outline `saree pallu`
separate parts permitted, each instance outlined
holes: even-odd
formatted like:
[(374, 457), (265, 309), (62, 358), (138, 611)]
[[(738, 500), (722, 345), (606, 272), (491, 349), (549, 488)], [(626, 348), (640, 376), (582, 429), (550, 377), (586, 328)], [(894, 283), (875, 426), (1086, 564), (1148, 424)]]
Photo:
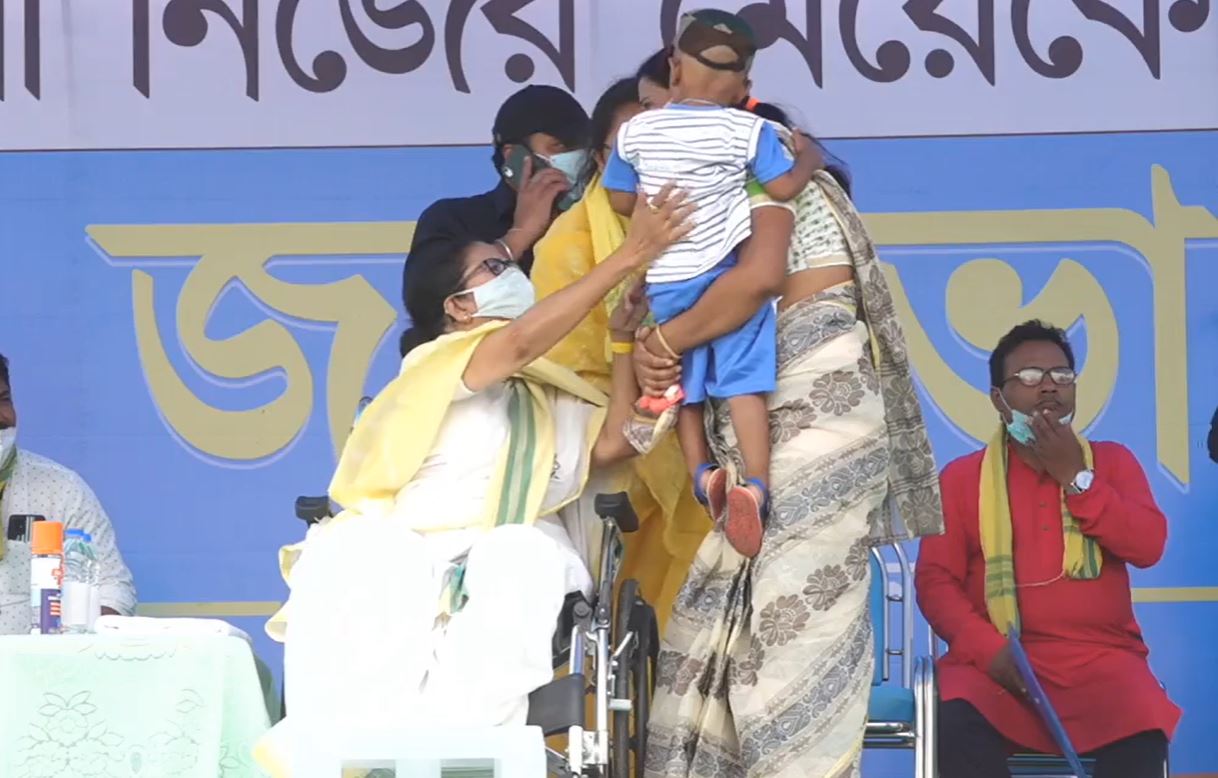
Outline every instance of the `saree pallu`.
[[(857, 286), (849, 282), (821, 292), (780, 313), (778, 329), (778, 389), (770, 398), (772, 508), (760, 556), (749, 565), (716, 531), (703, 542), (674, 608), (660, 660), (646, 766), (647, 777), (810, 776), (832, 778), (857, 776), (874, 662), (872, 630), (868, 607), (872, 529), (885, 524), (891, 457), (885, 410), (866, 325), (860, 320)], [(742, 467), (725, 403), (720, 403), (708, 417), (708, 430), (717, 460)]]

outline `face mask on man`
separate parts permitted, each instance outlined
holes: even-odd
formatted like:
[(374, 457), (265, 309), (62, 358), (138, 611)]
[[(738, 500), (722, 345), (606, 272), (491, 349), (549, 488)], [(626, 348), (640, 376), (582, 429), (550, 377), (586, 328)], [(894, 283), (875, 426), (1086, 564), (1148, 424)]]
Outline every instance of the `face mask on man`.
[(517, 266), (511, 265), (503, 270), (499, 275), (487, 282), (466, 292), (472, 295), (477, 308), (473, 316), (484, 318), (517, 319), (535, 304), (535, 290), (528, 278)]
[(588, 160), (589, 151), (585, 149), (576, 149), (549, 156), (539, 156), (546, 164), (562, 173), (571, 187), (558, 200), (556, 204), (559, 210), (565, 211), (581, 198), (587, 182), (581, 177)]
[[(1003, 404), (1011, 415), (1011, 421), (1006, 422), (1006, 428), (1010, 438), (1023, 445), (1031, 445), (1035, 440), (1035, 433), (1031, 426), (1032, 416), (1012, 408), (1000, 391), (999, 395), (1002, 400)], [(1074, 416), (1074, 412), (1072, 411), (1059, 419), (1059, 424), (1064, 425), (1070, 424)]]
[(15, 426), (0, 430), (0, 466), (6, 464), (11, 453), (16, 450), (17, 434), (17, 429)]

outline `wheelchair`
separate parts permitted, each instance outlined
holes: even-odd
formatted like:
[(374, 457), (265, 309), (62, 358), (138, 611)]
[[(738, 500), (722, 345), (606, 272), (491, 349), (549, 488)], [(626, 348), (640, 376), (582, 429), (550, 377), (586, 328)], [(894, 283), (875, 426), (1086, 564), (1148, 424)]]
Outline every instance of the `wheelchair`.
[[(594, 588), (591, 600), (579, 591), (566, 596), (552, 641), (555, 671), (565, 668), (568, 673), (534, 691), (529, 698), (528, 725), (540, 728), (547, 738), (564, 734), (568, 740), (565, 754), (547, 746), (546, 762), (549, 774), (563, 778), (626, 778), (641, 773), (645, 757), (647, 728), (660, 640), (654, 609), (641, 597), (638, 582), (630, 578), (615, 588), (623, 553), (623, 535), (637, 530), (639, 522), (626, 493), (596, 494), (593, 507), (600, 524), (599, 566), (594, 572)], [(328, 496), (297, 498), (296, 516), (312, 526), (335, 513)]]

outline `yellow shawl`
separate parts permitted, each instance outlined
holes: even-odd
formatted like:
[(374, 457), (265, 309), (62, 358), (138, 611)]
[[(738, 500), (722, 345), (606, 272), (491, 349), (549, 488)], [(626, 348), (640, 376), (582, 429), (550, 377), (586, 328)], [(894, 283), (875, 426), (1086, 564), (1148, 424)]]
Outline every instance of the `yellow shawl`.
[[(365, 410), (347, 441), (330, 486), (330, 497), (346, 509), (331, 521), (345, 521), (363, 514), (389, 513), (398, 492), (412, 479), (432, 447), (474, 350), (487, 335), (507, 324), (495, 321), (471, 331), (450, 334), (417, 348), (404, 360), (399, 375), (385, 387)], [(547, 490), (556, 447), (552, 403), (554, 392), (565, 392), (597, 407), (590, 417), (583, 444), (586, 464), (606, 416), (607, 396), (571, 372), (545, 359), (538, 359), (515, 377), (531, 401), (532, 443), (527, 456), (513, 450), (510, 440), (501, 452), (488, 496), (484, 526), (488, 529), (500, 523), (519, 522), (530, 523), (543, 514), (542, 501)], [(520, 504), (509, 518), (501, 512), (501, 496), (507, 477), (514, 475), (523, 489), (517, 496)], [(300, 543), (280, 548), (280, 570), (286, 582), (305, 544)], [(282, 609), (268, 621), (266, 632), (274, 639), (283, 641), (287, 617)], [(588, 475), (585, 471), (571, 497), (577, 497)], [(566, 503), (545, 506), (545, 513), (555, 512)], [(430, 531), (460, 528), (436, 525)]]
[[(1012, 628), (1019, 629), (1019, 615), (1013, 555), (1013, 533), (1008, 488), (1008, 450), (1006, 429), (1001, 425), (988, 444), (982, 461), (978, 508), (980, 538), (985, 566), (985, 595), (988, 614), (992, 623), (1006, 636)], [(1071, 579), (1087, 580), (1097, 578), (1102, 569), (1102, 556), (1099, 546), (1094, 540), (1083, 535), (1067, 508), (1063, 489), (1061, 501), (1062, 528), (1064, 540), (1063, 575)], [(1080, 436), (1086, 464), (1089, 469), (1093, 464), (1092, 450), (1088, 442)]]
[[(474, 350), (488, 334), (508, 324), (502, 321), (490, 323), (471, 331), (449, 334), (419, 347), (404, 360), (400, 375), (386, 386), (364, 412), (347, 442), (329, 489), (331, 498), (344, 507), (362, 513), (391, 509), (396, 495), (414, 476), (431, 449)], [(556, 447), (552, 405), (547, 395), (559, 391), (579, 398), (601, 409), (592, 419), (585, 444), (589, 453), (605, 417), (606, 395), (571, 372), (541, 358), (521, 371), (514, 379), (527, 390), (537, 437), (531, 444), (533, 455), (526, 458), (516, 457), (513, 466), (533, 467), (545, 476), (528, 480), (525, 514), (529, 523), (540, 514)], [(501, 452), (489, 494), (485, 527), (494, 527), (501, 512), (498, 497), (502, 489), (511, 454), (509, 445)], [(442, 530), (460, 527), (436, 527)]]
[[(662, 632), (672, 604), (700, 544), (711, 525), (704, 509), (694, 500), (682, 454), (674, 436), (668, 436), (647, 455), (635, 459), (625, 484), (640, 520), (640, 530), (627, 537), (622, 577), (640, 580), (645, 598), (655, 606)], [(611, 209), (606, 191), (597, 178), (591, 182), (582, 200), (557, 219), (535, 250), (532, 277), (539, 299), (551, 295), (583, 277), (623, 244), (626, 221)], [(622, 288), (617, 289), (546, 356), (576, 373), (583, 379), (605, 390), (609, 390), (611, 357), (608, 328), (609, 314)]]

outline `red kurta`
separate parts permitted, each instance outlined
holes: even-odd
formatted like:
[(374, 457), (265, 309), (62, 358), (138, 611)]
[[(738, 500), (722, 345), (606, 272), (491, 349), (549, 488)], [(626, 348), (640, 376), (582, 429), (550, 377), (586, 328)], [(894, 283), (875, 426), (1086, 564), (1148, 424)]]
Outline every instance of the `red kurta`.
[[(1067, 505), (1084, 534), (1098, 541), (1105, 557), (1099, 578), (1088, 581), (1061, 578), (1063, 550), (1059, 484), (1029, 467), (1010, 451), (1008, 481), (1022, 643), (1074, 746), (1083, 753), (1142, 731), (1161, 730), (1171, 737), (1181, 714), (1150, 672), (1145, 644), (1133, 613), (1127, 564), (1145, 568), (1160, 560), (1166, 540), (1166, 520), (1154, 500), (1144, 473), (1132, 453), (1117, 443), (1093, 443), (1095, 482), (1085, 494), (1067, 497)], [(1032, 707), (991, 680), (986, 670), (1006, 641), (988, 618), (984, 596), (984, 562), (979, 537), (978, 502), (983, 450), (950, 463), (941, 475), (946, 534), (922, 540), (916, 567), (916, 590), (921, 609), (934, 631), (951, 645), (937, 665), (941, 700), (965, 699), (979, 710), (1007, 739), (1032, 750), (1053, 753), (1058, 750)]]

